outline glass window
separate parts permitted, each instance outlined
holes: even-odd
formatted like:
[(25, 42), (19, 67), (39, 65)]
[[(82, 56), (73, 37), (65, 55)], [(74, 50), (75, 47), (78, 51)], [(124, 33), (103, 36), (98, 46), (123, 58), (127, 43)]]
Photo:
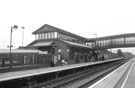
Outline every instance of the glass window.
[(118, 39), (113, 39), (113, 44), (119, 45), (120, 44), (124, 44), (124, 38), (116, 38)]
[(135, 43), (135, 37), (133, 37), (133, 43)]
[(130, 44), (130, 39), (131, 38), (127, 37), (125, 39), (126, 44)]
[(41, 34), (38, 34), (38, 39), (41, 39)]
[(54, 38), (54, 32), (52, 32), (51, 36), (52, 34), (52, 38)]
[(40, 39), (40, 34), (38, 34), (38, 39)]
[(52, 37), (51, 33), (52, 34), (50, 31), (49, 35), (50, 33), (50, 40)]
[(89, 46), (92, 47), (92, 42), (89, 42), (85, 44)]
[(54, 32), (54, 38), (57, 38), (57, 32)]
[(60, 34), (59, 31), (57, 37), (60, 38)]
[(48, 39), (48, 33), (46, 33), (46, 39)]
[(62, 34), (60, 32), (60, 38), (62, 38)]
[[(45, 33), (35, 34), (35, 40), (42, 39), (49, 39), (58, 38), (58, 32), (52, 32), (48, 33)], [(67, 36), (59, 33), (60, 38), (67, 39)]]
[(51, 33), (52, 32), (48, 33), (48, 39), (51, 39)]
[(50, 37), (52, 40), (53, 36), (53, 32), (50, 33)]
[(44, 33), (44, 39), (47, 39), (47, 35), (48, 34)]
[(61, 37), (61, 33), (59, 33), (59, 39)]
[(102, 39), (101, 42), (101, 46), (104, 46), (104, 43)]
[(131, 37), (131, 41), (133, 45), (135, 42), (135, 37)]
[(38, 40), (38, 34), (35, 34), (35, 40)]
[(41, 34), (41, 39), (44, 39), (44, 33)]
[(50, 40), (52, 37), (52, 32), (50, 32)]
[(50, 33), (47, 33), (47, 39), (50, 39)]
[(42, 34), (40, 34), (40, 39), (42, 39)]

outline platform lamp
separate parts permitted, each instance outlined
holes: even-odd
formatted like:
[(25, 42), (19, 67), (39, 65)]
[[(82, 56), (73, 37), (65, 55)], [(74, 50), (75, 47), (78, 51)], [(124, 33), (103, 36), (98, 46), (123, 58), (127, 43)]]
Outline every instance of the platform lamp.
[(24, 44), (24, 31), (25, 27), (21, 27), (22, 31), (22, 47)]
[[(95, 38), (97, 38), (97, 34), (94, 34)], [(96, 43), (95, 41), (95, 46), (94, 46), (95, 48), (97, 44)]]
[(12, 34), (13, 30), (17, 30), (18, 28), (18, 26), (16, 25), (12, 26), (11, 25), (10, 34), (10, 45), (8, 46), (10, 50), (10, 68), (12, 68), (12, 46), (13, 48), (12, 41)]
[(67, 51), (69, 55), (68, 56), (68, 60), (69, 62), (70, 52), (69, 54), (70, 50), (68, 47)]

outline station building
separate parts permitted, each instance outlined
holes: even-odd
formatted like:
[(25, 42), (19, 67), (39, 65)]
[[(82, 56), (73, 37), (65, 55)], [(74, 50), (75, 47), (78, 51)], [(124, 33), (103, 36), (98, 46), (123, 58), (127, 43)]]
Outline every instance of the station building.
[(51, 54), (54, 58), (58, 56), (60, 54), (64, 59), (70, 63), (74, 63), (85, 62), (90, 61), (91, 51), (92, 51), (92, 47), (86, 45), (85, 41), (87, 40), (87, 39), (83, 37), (67, 31), (63, 30), (47, 24), (44, 25), (38, 29), (33, 32), (32, 34), (35, 35), (35, 40), (25, 47), (26, 48), (30, 48), (37, 49), (43, 52), (40, 53), (43, 54)]

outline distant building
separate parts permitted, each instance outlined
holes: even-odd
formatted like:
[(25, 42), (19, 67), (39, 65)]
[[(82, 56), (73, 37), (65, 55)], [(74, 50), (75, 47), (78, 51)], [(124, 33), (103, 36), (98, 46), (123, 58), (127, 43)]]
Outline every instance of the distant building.
[(35, 40), (25, 47), (26, 48), (30, 48), (37, 49), (42, 51), (46, 54), (52, 54), (52, 56), (58, 56), (59, 54), (63, 55), (63, 57), (66, 61), (70, 61), (69, 60), (74, 62), (75, 61), (76, 63), (82, 61), (80, 60), (87, 61), (88, 61), (88, 57), (90, 56), (90, 53), (92, 49), (91, 47), (86, 45), (85, 40), (88, 40), (85, 38), (80, 36), (63, 30), (47, 24), (44, 25), (32, 33), (34, 36), (35, 34)]

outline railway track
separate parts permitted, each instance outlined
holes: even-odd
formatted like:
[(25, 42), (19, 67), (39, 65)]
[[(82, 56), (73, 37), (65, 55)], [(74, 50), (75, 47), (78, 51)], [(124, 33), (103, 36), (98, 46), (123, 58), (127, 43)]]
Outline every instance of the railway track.
[(52, 80), (45, 82), (40, 83), (34, 82), (36, 83), (31, 83), (29, 86), (25, 87), (22, 88), (85, 88), (85, 87), (87, 88), (88, 85), (90, 85), (101, 78), (107, 74), (120, 66), (124, 63), (126, 62), (124, 61), (125, 62), (117, 61), (119, 62), (114, 62), (110, 63), (97, 66), (90, 69), (87, 69), (83, 71), (75, 73), (71, 75), (69, 75), (62, 77)]

